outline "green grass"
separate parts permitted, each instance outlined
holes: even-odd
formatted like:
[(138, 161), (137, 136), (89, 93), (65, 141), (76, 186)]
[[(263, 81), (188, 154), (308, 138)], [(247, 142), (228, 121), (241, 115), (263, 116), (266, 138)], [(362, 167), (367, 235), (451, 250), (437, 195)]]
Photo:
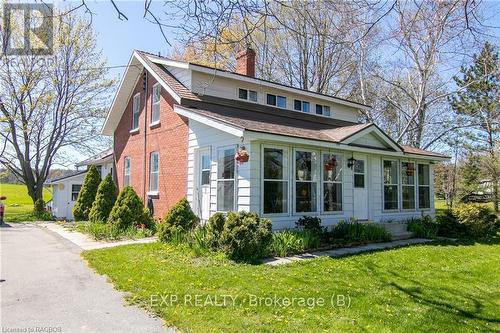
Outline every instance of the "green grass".
[[(370, 332), (460, 332), (500, 330), (500, 241), (467, 244), (439, 243), (415, 246), (340, 258), (319, 258), (280, 266), (236, 264), (219, 256), (193, 257), (188, 250), (160, 243), (140, 244), (83, 252), (83, 256), (96, 271), (107, 276), (117, 289), (129, 292), (128, 300), (157, 314), (167, 322), (185, 332)], [(297, 297), (325, 299), (325, 306), (249, 306), (250, 294), (259, 297)], [(231, 295), (236, 298), (236, 303), (228, 302), (225, 307), (184, 302), (186, 294), (193, 300), (199, 294), (204, 302), (207, 296)], [(350, 305), (336, 303), (337, 295), (344, 295)], [(168, 295), (176, 295), (179, 302), (167, 303)]]
[[(33, 220), (31, 213), (33, 209), (33, 203), (31, 198), (29, 197), (26, 186), (21, 184), (0, 184), (0, 196), (5, 196), (8, 198), (3, 201), (5, 208), (5, 213), (4, 218), (6, 222), (13, 222)], [(45, 187), (43, 193), (43, 199), (48, 202), (52, 197), (51, 192)]]
[(76, 222), (57, 222), (68, 230), (84, 233), (96, 240), (100, 240), (113, 241), (125, 239), (138, 239), (147, 237), (151, 237), (154, 235), (154, 231), (147, 229), (138, 228), (131, 226), (123, 230), (118, 228), (118, 227), (103, 223), (84, 221), (80, 221)]

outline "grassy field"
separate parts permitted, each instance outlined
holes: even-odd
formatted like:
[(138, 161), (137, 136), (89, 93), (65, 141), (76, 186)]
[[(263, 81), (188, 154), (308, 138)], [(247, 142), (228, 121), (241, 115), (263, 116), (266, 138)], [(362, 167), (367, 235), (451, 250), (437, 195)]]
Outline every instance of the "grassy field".
[[(439, 243), (415, 246), (340, 258), (321, 258), (280, 266), (236, 264), (221, 257), (199, 258), (182, 249), (158, 243), (132, 245), (84, 252), (83, 256), (98, 273), (107, 275), (116, 288), (128, 293), (128, 300), (155, 313), (184, 332), (424, 332), (462, 332), (481, 331), (488, 332), (500, 330), (500, 241), (467, 244)], [(284, 302), (283, 297), (296, 298), (292, 306)]]
[[(5, 221), (10, 222), (20, 221), (25, 220), (31, 220), (30, 214), (33, 209), (33, 204), (32, 200), (29, 196), (25, 185), (17, 184), (0, 184), (0, 196), (5, 196), (8, 198), (3, 202), (5, 206)], [(46, 201), (50, 200), (52, 196), (48, 189), (44, 189), (43, 194), (43, 199)]]

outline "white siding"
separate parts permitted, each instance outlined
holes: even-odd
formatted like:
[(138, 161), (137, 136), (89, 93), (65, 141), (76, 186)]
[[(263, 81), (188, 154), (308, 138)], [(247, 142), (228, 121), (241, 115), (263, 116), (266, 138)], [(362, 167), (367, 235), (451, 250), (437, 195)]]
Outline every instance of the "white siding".
[(64, 179), (52, 184), (53, 194), (51, 206), (52, 208), (52, 213), (57, 219), (61, 219), (72, 220), (73, 216), (72, 211), (75, 201), (72, 201), (72, 185), (82, 185), (85, 174), (75, 176)]
[(191, 70), (172, 66), (165, 66), (170, 73), (180, 82), (187, 88), (190, 89), (191, 87)]
[(377, 136), (372, 133), (371, 133), (364, 135), (364, 136), (353, 141), (354, 144), (365, 146), (380, 148), (387, 148), (387, 144), (379, 139)]

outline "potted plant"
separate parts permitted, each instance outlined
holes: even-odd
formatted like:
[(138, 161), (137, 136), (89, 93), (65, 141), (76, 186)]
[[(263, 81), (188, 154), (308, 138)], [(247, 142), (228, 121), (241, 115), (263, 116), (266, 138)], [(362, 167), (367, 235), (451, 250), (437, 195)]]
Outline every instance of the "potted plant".
[(414, 165), (412, 163), (408, 163), (406, 169), (406, 175), (409, 176), (413, 176), (414, 172)]
[(248, 152), (245, 148), (244, 146), (243, 146), (239, 148), (235, 155), (235, 160), (240, 163), (248, 162), (249, 158), (249, 156)]

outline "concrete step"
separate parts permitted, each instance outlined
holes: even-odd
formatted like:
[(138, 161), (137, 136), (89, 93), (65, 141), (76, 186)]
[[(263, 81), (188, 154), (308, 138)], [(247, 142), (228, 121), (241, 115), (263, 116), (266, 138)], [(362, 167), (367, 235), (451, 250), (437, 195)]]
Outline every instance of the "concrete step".
[(392, 233), (405, 232), (407, 231), (407, 224), (403, 223), (381, 223), (380, 225), (386, 229), (387, 231)]
[(411, 232), (406, 232), (404, 233), (398, 233), (392, 234), (391, 232), (392, 238), (392, 240), (400, 240), (409, 239), (414, 237), (414, 234)]

